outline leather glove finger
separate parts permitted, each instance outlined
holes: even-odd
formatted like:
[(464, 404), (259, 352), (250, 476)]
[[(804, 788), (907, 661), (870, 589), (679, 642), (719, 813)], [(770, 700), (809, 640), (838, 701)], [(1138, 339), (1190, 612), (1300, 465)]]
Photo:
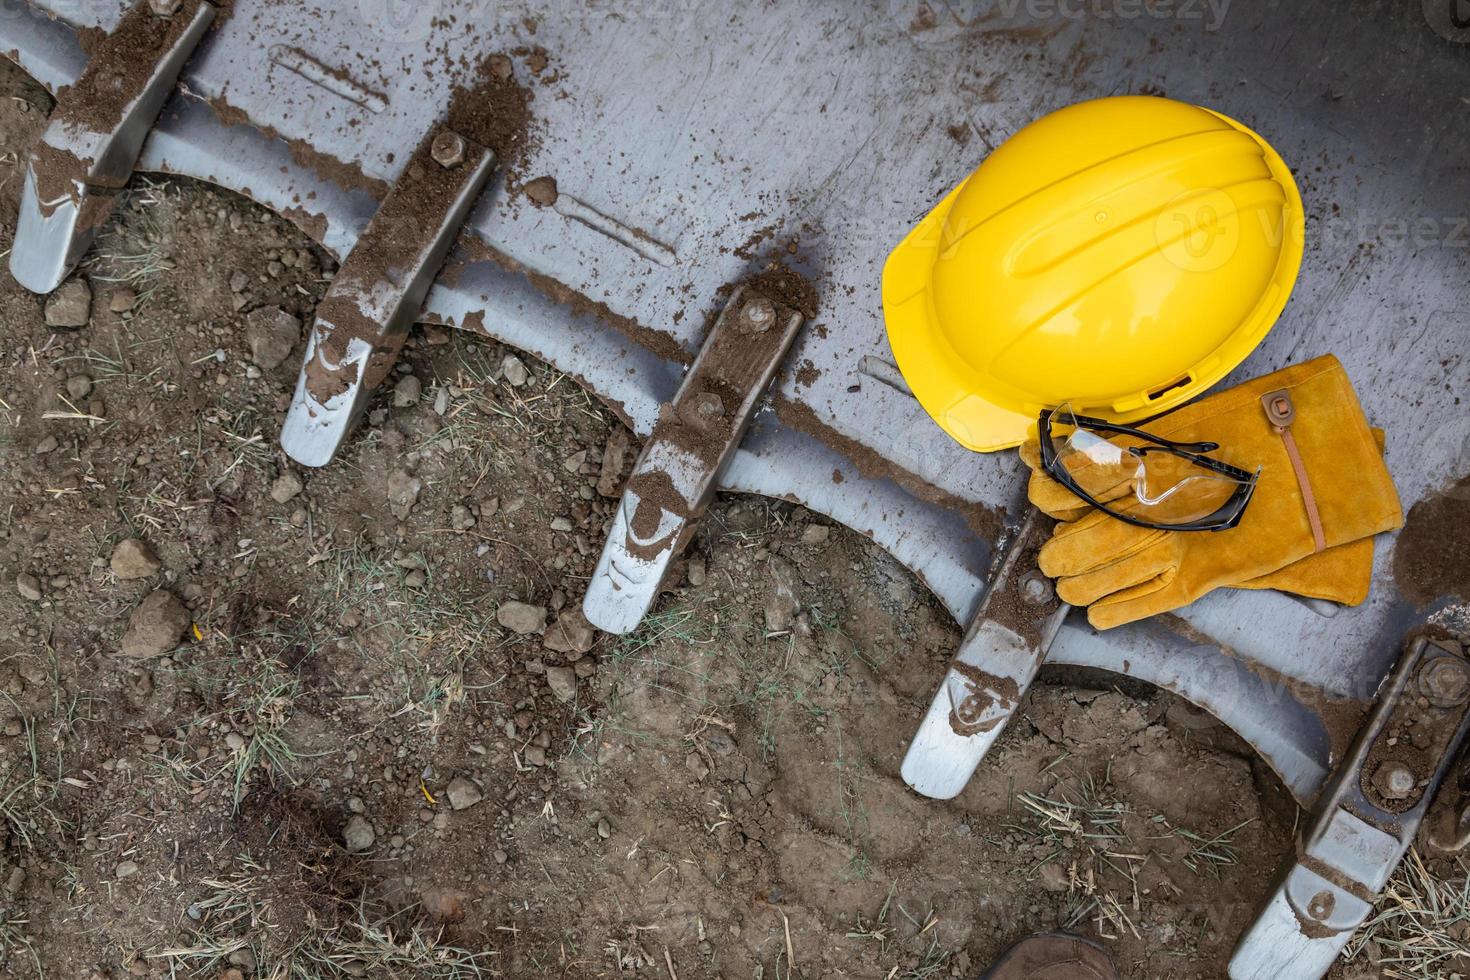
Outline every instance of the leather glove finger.
[(1174, 533), (1135, 527), (1099, 511), (1094, 510), (1079, 520), (1059, 525), (1050, 540), (1045, 543), (1038, 554), (1038, 565), (1043, 573), (1054, 579), (1069, 577), (1106, 567), (1141, 550)]
[(1172, 568), (1149, 580), (1099, 600), (1088, 607), (1088, 621), (1095, 629), (1104, 630), (1140, 620), (1178, 608), (1188, 602), (1177, 595), (1177, 590), (1170, 588), (1178, 574), (1178, 568)]
[[(1093, 508), (1071, 491), (1053, 479), (1042, 467), (1039, 444), (1033, 440), (1020, 446), (1020, 455), (1031, 471), (1028, 487), (1028, 500), (1045, 514), (1060, 520), (1072, 520), (1081, 516)], [(1130, 480), (1099, 480), (1096, 472), (1079, 471), (1079, 484), (1100, 502), (1108, 503), (1132, 493), (1132, 485)]]
[(1105, 566), (1059, 579), (1056, 584), (1057, 595), (1064, 601), (1075, 606), (1087, 606), (1151, 584), (1154, 590), (1172, 580), (1177, 569), (1178, 553), (1167, 538), (1159, 538)]

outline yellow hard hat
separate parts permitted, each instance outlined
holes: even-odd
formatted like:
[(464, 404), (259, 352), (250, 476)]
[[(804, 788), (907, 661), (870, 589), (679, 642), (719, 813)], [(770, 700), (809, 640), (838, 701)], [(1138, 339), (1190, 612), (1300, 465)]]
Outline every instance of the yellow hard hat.
[(1273, 148), (1251, 130), (1211, 110), (1162, 98), (1123, 95), (1062, 108), (1024, 128), (994, 152), (903, 240), (884, 265), (882, 296), (889, 340), (899, 368), (921, 405), (957, 441), (975, 451), (994, 451), (1023, 443), (1042, 411), (1068, 402), (1077, 411), (1125, 423), (1163, 412), (1209, 389), (1249, 355), (1277, 321), (1299, 273), (1304, 246), (1304, 214), (1299, 192), (1288, 167)]

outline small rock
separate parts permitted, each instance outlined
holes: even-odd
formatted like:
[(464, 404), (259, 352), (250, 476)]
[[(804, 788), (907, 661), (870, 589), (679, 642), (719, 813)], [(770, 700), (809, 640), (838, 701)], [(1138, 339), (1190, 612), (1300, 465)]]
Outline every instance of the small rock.
[(426, 585), (428, 576), (426, 571), (422, 569), (414, 569), (407, 574), (404, 579), (404, 583), (405, 587), (416, 590), (421, 589)]
[(556, 180), (551, 176), (542, 176), (529, 181), (523, 188), (525, 195), (538, 207), (554, 206), (559, 198), (559, 192)]
[(703, 586), (707, 580), (707, 562), (702, 556), (695, 556), (689, 559), (686, 571), (686, 576), (690, 585), (696, 587)]
[(161, 569), (162, 564), (151, 547), (141, 539), (131, 538), (122, 541), (115, 547), (110, 560), (110, 566), (117, 578), (123, 580), (133, 580), (151, 577)]
[(146, 658), (161, 656), (174, 649), (191, 622), (190, 614), (178, 597), (166, 590), (157, 590), (148, 595), (131, 613), (121, 644), (121, 652), (127, 657)]
[(517, 601), (508, 601), (500, 606), (497, 611), (497, 620), (500, 625), (520, 635), (530, 635), (543, 632), (546, 626), (548, 611), (546, 607), (533, 605)]
[(583, 679), (589, 678), (596, 673), (597, 665), (595, 658), (584, 657), (575, 661), (574, 668), (574, 672), (578, 678)]
[(391, 512), (400, 520), (405, 520), (411, 512), (422, 489), (422, 483), (405, 470), (399, 469), (389, 474), (388, 481), (388, 501)]
[(422, 395), (422, 383), (418, 377), (412, 374), (407, 374), (400, 379), (394, 387), (392, 404), (396, 408), (405, 408), (417, 405)]
[(375, 840), (375, 832), (371, 822), (361, 815), (354, 815), (349, 820), (342, 833), (343, 840), (347, 850), (351, 853), (361, 853), (371, 848)]
[(112, 313), (121, 315), (132, 311), (138, 302), (138, 295), (135, 290), (128, 288), (120, 288), (110, 296), (109, 308)]
[(629, 432), (622, 425), (615, 425), (612, 429), (603, 450), (602, 465), (596, 488), (599, 495), (608, 498), (618, 498), (622, 496), (623, 475), (627, 465), (631, 442)]
[(21, 597), (33, 602), (42, 600), (41, 584), (39, 578), (29, 573), (23, 573), (17, 576), (16, 583), (17, 590)]
[(686, 757), (685, 763), (687, 768), (697, 781), (701, 781), (707, 777), (709, 773), (709, 768), (700, 754), (696, 752), (691, 752)]
[(465, 916), (468, 897), (465, 893), (452, 888), (432, 887), (423, 890), (420, 895), (422, 909), (433, 919), (442, 922), (456, 922), (462, 920)]
[(76, 374), (67, 379), (66, 386), (68, 397), (74, 402), (78, 402), (88, 397), (93, 389), (93, 379), (86, 374)]
[(810, 546), (825, 544), (829, 540), (831, 528), (827, 525), (811, 524), (806, 527), (801, 538), (801, 543)]
[(292, 471), (286, 469), (272, 484), (269, 492), (272, 499), (279, 504), (285, 504), (301, 493), (304, 488), (301, 478)]
[(605, 839), (609, 839), (611, 835), (611, 827), (609, 821), (604, 818), (598, 820), (597, 825), (597, 832), (600, 838)]
[(1058, 893), (1067, 892), (1070, 887), (1067, 871), (1059, 864), (1055, 862), (1048, 862), (1039, 869), (1039, 879), (1042, 886), (1047, 892)]
[(91, 289), (84, 279), (74, 279), (61, 286), (48, 297), (45, 306), (45, 321), (48, 326), (61, 329), (73, 329), (87, 326), (90, 320), (92, 297)]
[(42, 455), (49, 454), (59, 448), (59, 440), (53, 435), (47, 435), (36, 444), (35, 452)]
[(275, 368), (287, 359), (302, 336), (302, 324), (299, 319), (277, 307), (256, 309), (246, 316), (246, 339), (250, 348), (252, 361), (266, 371)]
[(445, 795), (452, 809), (456, 811), (465, 810), (478, 804), (483, 798), (482, 790), (475, 782), (465, 777), (456, 777), (449, 784), (445, 791)]
[(231, 731), (225, 735), (225, 742), (228, 749), (233, 752), (241, 752), (246, 746), (246, 739), (239, 732)]
[(229, 286), (232, 293), (239, 294), (244, 292), (249, 283), (249, 276), (242, 270), (236, 270), (231, 276), (229, 282)]
[(765, 622), (768, 632), (784, 632), (792, 629), (800, 604), (796, 597), (798, 575), (794, 564), (773, 554), (768, 560), (768, 566), (772, 576), (772, 588), (764, 607)]
[(137, 863), (129, 860), (121, 862), (116, 866), (114, 874), (117, 879), (122, 879), (130, 877), (138, 872), (139, 868)]
[(546, 752), (545, 748), (535, 745), (530, 745), (525, 748), (524, 753), (524, 760), (529, 765), (540, 767), (546, 765)]
[(18, 716), (13, 715), (5, 719), (3, 726), (0, 726), (0, 729), (6, 737), (14, 737), (18, 736), (23, 732), (25, 727), (23, 719)]
[(469, 507), (461, 504), (453, 507), (451, 513), (451, 526), (457, 533), (465, 533), (476, 525), (477, 521)]
[(515, 387), (525, 386), (529, 379), (529, 372), (524, 363), (514, 355), (507, 355), (502, 362), (502, 371), (508, 383)]
[(596, 640), (596, 631), (586, 620), (578, 606), (563, 612), (554, 623), (547, 629), (543, 638), (543, 647), (552, 652), (581, 655), (591, 650)]
[(257, 965), (255, 953), (249, 946), (245, 946), (231, 952), (227, 957), (227, 962), (243, 971), (254, 972)]
[(565, 666), (547, 667), (546, 676), (548, 685), (554, 696), (564, 703), (571, 703), (575, 701), (577, 693), (577, 680), (573, 669)]

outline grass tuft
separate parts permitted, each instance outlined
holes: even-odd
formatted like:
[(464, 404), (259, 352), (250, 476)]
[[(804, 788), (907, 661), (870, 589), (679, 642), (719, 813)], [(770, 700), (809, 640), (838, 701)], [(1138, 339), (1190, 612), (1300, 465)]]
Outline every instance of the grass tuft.
[(1367, 923), (1360, 928), (1343, 955), (1349, 963), (1375, 947), (1382, 976), (1396, 980), (1432, 980), (1470, 972), (1470, 870), (1461, 862), (1457, 863), (1462, 875), (1452, 879), (1439, 879), (1426, 868), (1417, 851), (1410, 851), (1391, 880)]

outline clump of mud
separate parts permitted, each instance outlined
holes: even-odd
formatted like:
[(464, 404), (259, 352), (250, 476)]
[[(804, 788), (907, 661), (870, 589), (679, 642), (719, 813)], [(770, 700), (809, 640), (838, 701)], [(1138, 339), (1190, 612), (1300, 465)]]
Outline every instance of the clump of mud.
[(1394, 557), (1395, 582), (1404, 596), (1422, 606), (1444, 597), (1470, 598), (1470, 475), (1439, 494), (1423, 499), (1410, 510), (1405, 527), (1398, 537)]

